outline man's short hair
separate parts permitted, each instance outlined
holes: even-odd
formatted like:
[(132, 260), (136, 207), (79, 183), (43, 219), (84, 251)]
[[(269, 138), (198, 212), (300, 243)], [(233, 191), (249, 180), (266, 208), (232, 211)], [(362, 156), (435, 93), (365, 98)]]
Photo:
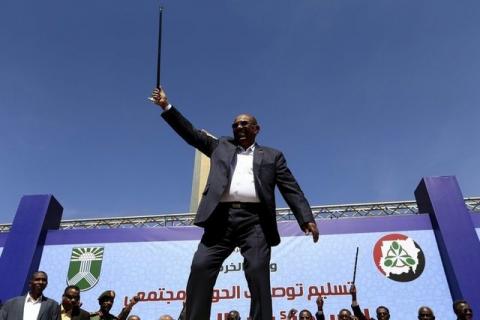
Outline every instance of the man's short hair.
[(348, 309), (341, 309), (339, 312), (339, 314), (345, 311), (349, 313), (348, 314), (352, 315), (350, 314), (352, 314), (350, 310)]
[(465, 300), (455, 300), (453, 303), (453, 310), (456, 311), (456, 310), (458, 306), (458, 305), (463, 304), (467, 304), (469, 303)]
[(383, 308), (384, 309), (389, 313), (390, 313), (388, 308), (384, 306), (380, 305), (382, 306), (378, 306), (376, 309), (376, 311), (377, 313), (379, 309)]
[(32, 273), (30, 279), (31, 280), (33, 280), (36, 275), (41, 273), (44, 274), (47, 279), (48, 279), (48, 276), (46, 272), (44, 271), (36, 271)]
[(305, 309), (304, 309), (300, 311), (299, 314), (299, 315), (303, 313), (304, 312), (308, 312), (310, 316), (313, 316), (311, 312), (309, 310)]
[(75, 289), (75, 290), (80, 292), (80, 288), (78, 286), (74, 285), (70, 285), (66, 287), (64, 291), (64, 295), (68, 293), (66, 292), (71, 289)]

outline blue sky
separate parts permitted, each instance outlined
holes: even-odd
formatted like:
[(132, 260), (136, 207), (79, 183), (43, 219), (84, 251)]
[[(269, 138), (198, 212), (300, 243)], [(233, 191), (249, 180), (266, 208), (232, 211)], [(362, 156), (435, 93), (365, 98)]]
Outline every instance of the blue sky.
[[(480, 5), (479, 1), (397, 0), (332, 0), (220, 1), (166, 0), (163, 30), (162, 81), (171, 101), (197, 126), (219, 136), (231, 134), (230, 124), (236, 114), (246, 112), (256, 115), (262, 128), (257, 142), (283, 150), (288, 162), (312, 205), (402, 200), (413, 200), (413, 191), (423, 176), (456, 175), (465, 196), (480, 196), (479, 148), (480, 84)], [(188, 212), (194, 151), (176, 136), (160, 117), (160, 110), (146, 100), (155, 84), (158, 1), (139, 1), (3, 0), (0, 7), (0, 223), (11, 222), (22, 195), (52, 193), (64, 207), (64, 218), (99, 217)]]

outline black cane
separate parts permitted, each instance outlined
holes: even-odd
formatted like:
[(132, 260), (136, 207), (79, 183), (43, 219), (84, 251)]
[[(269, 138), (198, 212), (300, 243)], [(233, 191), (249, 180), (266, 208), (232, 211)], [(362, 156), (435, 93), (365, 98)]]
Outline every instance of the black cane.
[[(160, 82), (161, 56), (162, 36), (162, 29), (163, 11), (164, 9), (161, 5), (159, 8), (159, 17), (158, 34), (158, 38), (157, 59), (157, 65), (156, 84), (156, 88), (160, 88)], [(155, 102), (154, 98), (152, 97), (148, 97), (147, 99), (153, 102)]]
[(156, 88), (160, 88), (160, 80), (161, 60), (161, 56), (162, 36), (162, 24), (163, 12), (163, 8), (164, 7), (160, 6), (159, 13), (159, 22), (158, 37), (158, 41), (157, 60), (157, 69), (156, 84)]
[(357, 265), (358, 257), (359, 247), (357, 247), (356, 252), (355, 261), (354, 268), (353, 279), (352, 283), (355, 284), (356, 277)]

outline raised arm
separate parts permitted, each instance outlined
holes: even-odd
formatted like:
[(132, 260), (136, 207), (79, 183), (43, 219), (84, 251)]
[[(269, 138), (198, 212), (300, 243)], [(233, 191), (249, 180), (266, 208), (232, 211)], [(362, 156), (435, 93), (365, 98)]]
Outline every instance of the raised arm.
[(117, 316), (118, 320), (126, 320), (132, 309), (140, 300), (140, 299), (138, 296), (134, 296), (124, 308), (123, 307), (119, 315)]
[(162, 88), (155, 88), (152, 93), (152, 101), (157, 105), (161, 107), (163, 111), (162, 116), (169, 125), (189, 144), (198, 149), (207, 156), (210, 157), (213, 151), (218, 144), (218, 140), (209, 135), (204, 131), (196, 129), (189, 120), (184, 117), (178, 110), (169, 103), (166, 93)]
[(355, 284), (352, 284), (350, 288), (350, 293), (352, 297), (352, 305), (351, 303), (352, 310), (355, 316), (360, 320), (367, 320), (367, 319), (361, 310), (357, 300), (357, 292)]
[(317, 311), (315, 317), (316, 315), (316, 320), (325, 320), (325, 316), (323, 310), (324, 300), (322, 296), (318, 296), (318, 297), (316, 300), (317, 307)]

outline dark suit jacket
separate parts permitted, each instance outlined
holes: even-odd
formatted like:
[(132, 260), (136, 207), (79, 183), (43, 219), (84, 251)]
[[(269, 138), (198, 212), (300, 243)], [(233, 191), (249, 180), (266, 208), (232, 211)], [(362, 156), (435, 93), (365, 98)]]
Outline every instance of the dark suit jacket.
[(366, 317), (361, 310), (360, 306), (358, 304), (356, 305), (351, 305), (351, 307), (353, 311), (355, 316), (360, 320), (376, 320), (373, 318), (367, 319)]
[[(10, 299), (6, 302), (0, 310), (0, 320), (23, 320), (23, 315), (24, 307), (26, 296), (21, 296)], [(37, 320), (60, 320), (60, 307), (58, 303), (53, 300), (43, 296), (39, 313)]]
[[(270, 246), (277, 245), (280, 241), (276, 222), (275, 185), (279, 188), (280, 192), (291, 209), (300, 225), (314, 221), (310, 206), (299, 186), (287, 166), (285, 158), (279, 150), (257, 145), (254, 150), (253, 170), (256, 190), (265, 211), (260, 217), (260, 223)], [(167, 111), (163, 112), (162, 116), (173, 129), (188, 143), (209, 157), (211, 166), (209, 176), (195, 220), (195, 224), (202, 227), (206, 226), (210, 217), (218, 205), (225, 190), (230, 185), (231, 171), (231, 164), (237, 149), (233, 138), (225, 137), (218, 139), (211, 137), (204, 132), (197, 129), (173, 107)]]
[(89, 320), (90, 318), (90, 313), (80, 308), (74, 308), (72, 311), (71, 320)]

